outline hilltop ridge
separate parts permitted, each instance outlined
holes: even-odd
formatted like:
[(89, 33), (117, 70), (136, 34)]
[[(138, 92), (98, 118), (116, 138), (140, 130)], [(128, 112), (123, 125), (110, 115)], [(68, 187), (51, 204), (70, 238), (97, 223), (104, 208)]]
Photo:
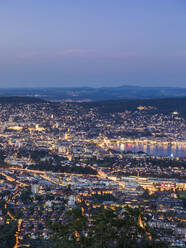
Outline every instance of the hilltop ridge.
[(98, 109), (96, 110), (102, 113), (108, 113), (123, 112), (127, 110), (132, 111), (136, 111), (139, 106), (148, 107), (152, 107), (148, 110), (154, 113), (161, 113), (166, 114), (172, 112), (177, 112), (183, 117), (186, 119), (186, 97), (182, 97), (184, 98), (172, 98), (152, 99), (127, 99), (115, 100), (101, 101), (95, 102), (81, 103), (81, 105), (87, 108), (91, 108), (94, 107)]

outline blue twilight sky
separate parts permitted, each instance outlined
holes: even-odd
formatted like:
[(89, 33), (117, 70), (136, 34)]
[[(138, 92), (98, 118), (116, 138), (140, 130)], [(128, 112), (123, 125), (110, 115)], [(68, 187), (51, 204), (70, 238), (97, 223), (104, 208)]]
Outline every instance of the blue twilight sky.
[(59, 87), (68, 86), (110, 86), (126, 84), (131, 84), (150, 86), (175, 86), (186, 87), (186, 0), (26, 0), (0, 0), (0, 87), (36, 87), (55, 86)]

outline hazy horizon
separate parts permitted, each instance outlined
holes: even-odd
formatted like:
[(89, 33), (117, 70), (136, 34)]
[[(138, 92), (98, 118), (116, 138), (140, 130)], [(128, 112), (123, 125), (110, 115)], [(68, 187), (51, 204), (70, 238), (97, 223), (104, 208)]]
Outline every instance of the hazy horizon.
[(21, 89), (47, 89), (54, 88), (58, 89), (78, 88), (91, 88), (95, 89), (104, 88), (110, 88), (129, 87), (136, 87), (147, 88), (145, 87), (152, 88), (176, 88), (180, 89), (184, 88), (185, 90), (186, 86), (171, 86), (165, 85), (159, 86), (151, 85), (147, 85), (127, 84), (121, 84), (119, 85), (115, 85), (117, 86), (111, 85), (94, 86), (88, 85), (80, 86), (82, 85), (68, 86), (37, 86), (29, 87), (24, 86), (6, 87), (0, 87), (0, 89), (6, 90)]

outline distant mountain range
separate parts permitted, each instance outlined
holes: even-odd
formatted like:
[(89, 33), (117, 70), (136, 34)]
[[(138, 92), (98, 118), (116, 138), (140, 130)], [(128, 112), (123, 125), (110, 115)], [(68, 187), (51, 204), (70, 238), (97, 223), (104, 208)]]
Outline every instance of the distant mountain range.
[(170, 87), (145, 87), (124, 85), (119, 87), (107, 87), (93, 88), (89, 87), (71, 88), (26, 88), (4, 89), (0, 89), (0, 96), (25, 96), (36, 97), (52, 101), (83, 101), (87, 102), (92, 101), (113, 100), (120, 99), (154, 99), (158, 98), (181, 97), (186, 97), (186, 88)]

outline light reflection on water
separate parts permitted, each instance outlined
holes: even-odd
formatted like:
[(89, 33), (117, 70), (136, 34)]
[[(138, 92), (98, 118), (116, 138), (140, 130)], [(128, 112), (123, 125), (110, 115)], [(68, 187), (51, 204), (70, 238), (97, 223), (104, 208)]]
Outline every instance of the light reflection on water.
[(182, 145), (183, 144), (172, 145), (152, 144), (133, 143), (126, 142), (128, 143), (126, 143), (118, 144), (114, 146), (114, 149), (127, 152), (127, 151), (131, 151), (135, 153), (142, 151), (148, 154), (149, 155), (159, 156), (166, 157), (186, 157), (186, 146)]

